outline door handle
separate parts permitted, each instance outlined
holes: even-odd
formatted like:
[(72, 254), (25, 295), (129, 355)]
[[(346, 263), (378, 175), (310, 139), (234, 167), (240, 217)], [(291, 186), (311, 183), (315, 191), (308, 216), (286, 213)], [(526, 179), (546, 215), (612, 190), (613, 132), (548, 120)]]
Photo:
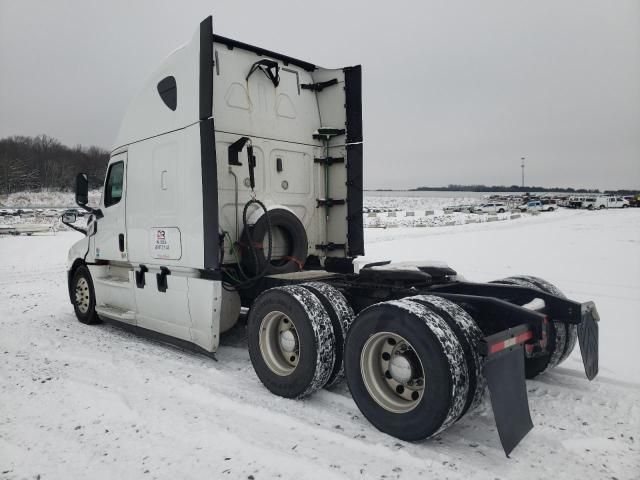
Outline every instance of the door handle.
[(120, 252), (124, 252), (125, 250), (125, 237), (123, 233), (122, 233), (118, 235), (119, 248)]

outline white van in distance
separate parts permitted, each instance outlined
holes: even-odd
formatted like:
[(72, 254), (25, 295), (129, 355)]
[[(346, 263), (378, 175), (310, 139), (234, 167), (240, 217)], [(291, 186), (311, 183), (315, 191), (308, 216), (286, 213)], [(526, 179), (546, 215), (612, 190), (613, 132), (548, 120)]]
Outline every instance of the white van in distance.
[(629, 201), (622, 198), (623, 197), (609, 196), (600, 196), (595, 198), (595, 202), (592, 203), (589, 208), (594, 209), (617, 208), (627, 208), (630, 206)]

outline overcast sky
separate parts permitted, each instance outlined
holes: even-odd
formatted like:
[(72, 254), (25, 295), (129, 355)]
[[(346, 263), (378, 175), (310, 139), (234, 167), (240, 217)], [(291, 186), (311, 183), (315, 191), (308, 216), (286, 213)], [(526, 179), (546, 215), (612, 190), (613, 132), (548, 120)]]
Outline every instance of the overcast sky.
[(110, 149), (129, 99), (168, 53), (189, 40), (202, 19), (212, 13), (216, 33), (328, 67), (362, 64), (366, 188), (409, 188), (421, 185), (437, 186), (453, 183), (520, 184), (520, 157), (526, 156), (526, 183), (530, 185), (611, 188), (640, 188), (640, 0), (424, 1), (409, 2), (333, 1), (160, 1), (156, 0), (60, 1), (0, 0), (0, 136), (48, 134), (67, 144), (94, 144)]

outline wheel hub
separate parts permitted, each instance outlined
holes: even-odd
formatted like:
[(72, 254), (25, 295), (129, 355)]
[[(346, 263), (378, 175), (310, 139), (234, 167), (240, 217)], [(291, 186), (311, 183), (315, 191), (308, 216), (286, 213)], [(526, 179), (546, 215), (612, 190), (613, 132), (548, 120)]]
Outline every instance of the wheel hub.
[(89, 286), (87, 281), (84, 277), (80, 277), (76, 284), (75, 293), (75, 302), (78, 309), (82, 314), (86, 314), (89, 309), (90, 302), (89, 291)]
[(411, 344), (404, 338), (398, 334), (387, 332), (379, 332), (368, 339), (363, 348), (360, 362), (362, 378), (369, 393), (374, 401), (387, 410), (396, 413), (405, 413), (414, 409), (422, 399), (425, 389), (425, 376), (422, 364)]
[(287, 329), (280, 333), (280, 345), (283, 351), (290, 353), (295, 351), (296, 347), (296, 338), (294, 334), (291, 329)]
[(413, 372), (412, 367), (410, 362), (404, 355), (400, 354), (401, 355), (395, 355), (391, 360), (389, 366), (389, 371), (392, 377), (396, 382), (406, 384), (413, 376)]
[(295, 326), (289, 317), (284, 313), (277, 311), (272, 311), (263, 318), (260, 329), (259, 338), (259, 346), (262, 357), (267, 367), (276, 374), (282, 376), (286, 376), (292, 373), (297, 366), (300, 355), (300, 341)]

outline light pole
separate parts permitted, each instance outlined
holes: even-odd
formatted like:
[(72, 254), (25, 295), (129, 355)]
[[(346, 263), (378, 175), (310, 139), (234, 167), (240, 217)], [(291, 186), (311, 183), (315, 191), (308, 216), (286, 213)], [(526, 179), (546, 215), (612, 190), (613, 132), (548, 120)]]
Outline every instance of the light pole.
[(524, 175), (525, 167), (525, 157), (521, 157), (521, 161), (522, 177), (522, 188), (526, 187), (525, 186), (525, 173)]

